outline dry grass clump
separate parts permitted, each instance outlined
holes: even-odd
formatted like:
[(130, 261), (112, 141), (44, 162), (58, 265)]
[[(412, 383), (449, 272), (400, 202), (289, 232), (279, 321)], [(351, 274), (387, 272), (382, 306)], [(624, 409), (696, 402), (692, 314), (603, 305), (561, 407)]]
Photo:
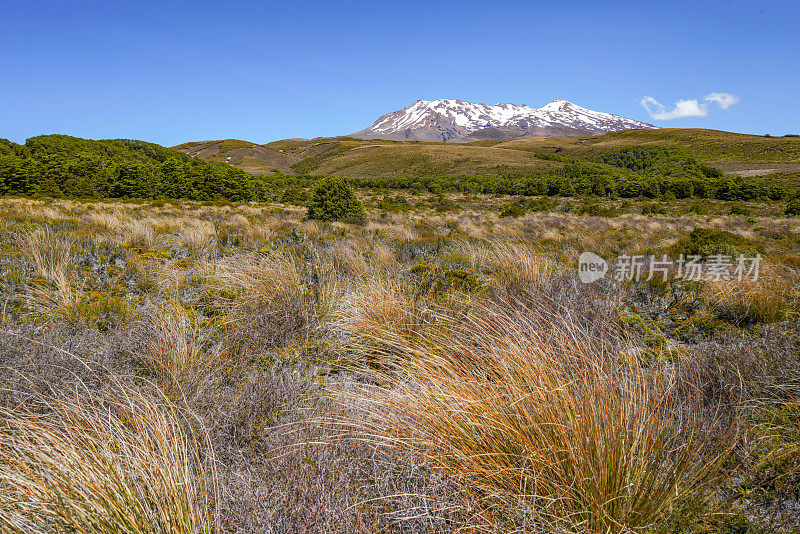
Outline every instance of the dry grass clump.
[(333, 246), (330, 256), (330, 259), (335, 269), (340, 273), (346, 276), (358, 276), (366, 274), (370, 268), (358, 243), (352, 243), (336, 242)]
[(34, 267), (37, 274), (49, 281), (54, 282), (64, 277), (70, 263), (71, 255), (74, 245), (74, 239), (68, 236), (60, 234), (47, 225), (24, 232), (18, 238), (23, 255)]
[(36, 408), (19, 405), (0, 408), (0, 513), (0, 531), (21, 534), (60, 532), (79, 532), (88, 534), (169, 532), (190, 534), (218, 532), (213, 490), (215, 478), (204, 473), (203, 436), (193, 433), (187, 417), (161, 396), (155, 398), (118, 383), (104, 390), (92, 391), (83, 386), (58, 396), (35, 395)]
[[(367, 442), (386, 444), (416, 458), (424, 465), (444, 470), (468, 486), (482, 489), (486, 505), (508, 521), (501, 529), (511, 529), (514, 517), (520, 510), (535, 514), (537, 524), (578, 532), (617, 533), (652, 525), (680, 500), (704, 494), (707, 484), (730, 449), (725, 431), (714, 444), (710, 435), (721, 430), (722, 422), (706, 410), (700, 385), (690, 372), (642, 368), (624, 352), (586, 335), (574, 322), (509, 303), (484, 307), (455, 324), (447, 324), (447, 335), (404, 336), (388, 335), (379, 318), (374, 326), (375, 338), (396, 351), (385, 355), (387, 361), (395, 361), (388, 372), (367, 370), (368, 383), (343, 394), (345, 402), (362, 412), (363, 419), (349, 422)], [(506, 503), (503, 514), (495, 503)]]
[[(398, 281), (387, 279), (371, 279), (368, 284), (351, 292), (342, 299), (336, 322), (337, 330), (345, 333), (348, 337), (345, 348), (357, 356), (375, 356), (376, 347), (380, 347), (383, 339), (408, 338), (422, 326), (425, 312), (417, 301), (403, 289)], [(375, 336), (377, 329), (380, 335)]]
[(150, 220), (131, 220), (124, 225), (122, 238), (123, 242), (129, 246), (150, 250), (155, 249), (157, 245), (157, 237)]
[(125, 223), (129, 221), (128, 217), (118, 211), (104, 210), (90, 212), (86, 217), (86, 220), (97, 230), (101, 232), (117, 232)]
[(721, 317), (735, 324), (744, 326), (756, 323), (773, 323), (781, 321), (787, 317), (790, 307), (788, 298), (792, 292), (792, 283), (784, 277), (779, 276), (776, 272), (763, 272), (758, 280), (736, 280), (708, 283), (706, 291), (710, 303)]
[(181, 397), (193, 395), (205, 380), (215, 376), (215, 372), (224, 362), (225, 348), (215, 346), (211, 341), (211, 327), (202, 328), (198, 323), (197, 318), (191, 315), (179, 304), (174, 304), (148, 317), (149, 327), (149, 335), (138, 355), (140, 359), (155, 376), (169, 394)]
[(193, 254), (199, 257), (206, 256), (212, 251), (216, 240), (216, 232), (213, 223), (194, 219), (185, 222), (184, 226), (180, 229), (178, 238), (181, 243)]
[(24, 297), (24, 301), (33, 318), (47, 322), (53, 322), (62, 321), (69, 324), (76, 324), (80, 319), (78, 303), (82, 294), (72, 287), (66, 275), (62, 272), (51, 281), (51, 286), (42, 286), (32, 288), (29, 294)]
[(259, 254), (234, 258), (219, 265), (216, 273), (211, 280), (211, 285), (216, 288), (223, 301), (244, 330), (261, 337), (270, 344), (280, 344), (298, 335), (307, 335), (310, 328), (330, 314), (339, 290), (336, 279), (332, 274), (330, 265), (320, 262), (314, 250), (287, 250), (268, 255)]
[(465, 244), (466, 250), (476, 268), (490, 275), (497, 283), (507, 286), (523, 288), (538, 284), (546, 276), (555, 270), (555, 266), (552, 260), (523, 243), (509, 242), (487, 242), (478, 244)]

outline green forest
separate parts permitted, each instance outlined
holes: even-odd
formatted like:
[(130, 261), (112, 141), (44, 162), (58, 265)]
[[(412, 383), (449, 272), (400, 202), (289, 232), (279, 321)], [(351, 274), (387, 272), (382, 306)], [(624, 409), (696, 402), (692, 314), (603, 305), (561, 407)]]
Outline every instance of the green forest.
[[(22, 146), (0, 138), (0, 193), (4, 195), (61, 198), (111, 198), (257, 201), (282, 199), (301, 200), (305, 190), (322, 177), (311, 175), (253, 175), (224, 163), (203, 161), (172, 149), (137, 140), (88, 140), (62, 135), (45, 135), (28, 139)], [(532, 196), (595, 196), (615, 198), (705, 198), (736, 201), (761, 200), (782, 200), (799, 196), (797, 190), (779, 182), (762, 179), (725, 176), (720, 170), (702, 163), (686, 149), (641, 145), (605, 152), (589, 160), (537, 153), (532, 156), (557, 161), (562, 166), (543, 170), (521, 171), (498, 166), (495, 176), (445, 175), (395, 177), (349, 178), (351, 186), (364, 189), (389, 189), (438, 194), (450, 192)]]
[(93, 141), (62, 135), (45, 135), (28, 139), (22, 146), (0, 138), (0, 194), (11, 195), (60, 198), (132, 198), (147, 199), (170, 198), (196, 200), (226, 199), (231, 201), (268, 200), (272, 191), (262, 177), (250, 175), (241, 170), (222, 163), (212, 163), (193, 158), (175, 150), (142, 141), (124, 139)]

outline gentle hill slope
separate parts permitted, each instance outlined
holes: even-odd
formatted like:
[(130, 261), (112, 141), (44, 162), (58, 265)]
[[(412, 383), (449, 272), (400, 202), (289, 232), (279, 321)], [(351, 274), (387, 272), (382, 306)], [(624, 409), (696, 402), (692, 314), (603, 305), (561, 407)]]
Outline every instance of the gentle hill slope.
[(463, 144), (374, 140), (362, 140), (346, 137), (283, 140), (261, 145), (235, 140), (195, 142), (178, 145), (176, 149), (202, 159), (226, 162), (252, 173), (268, 173), (278, 171), (289, 174), (331, 174), (364, 178), (386, 176), (407, 176), (431, 174), (472, 174), (493, 176), (504, 170), (528, 171), (551, 167), (553, 162), (540, 159), (533, 154), (555, 154), (582, 159), (589, 159), (604, 151), (646, 144), (686, 148), (704, 162), (713, 164), (728, 172), (762, 174), (773, 172), (800, 173), (800, 137), (767, 137), (701, 129), (643, 129), (615, 132), (593, 137), (549, 137), (541, 136), (509, 140), (486, 140)]

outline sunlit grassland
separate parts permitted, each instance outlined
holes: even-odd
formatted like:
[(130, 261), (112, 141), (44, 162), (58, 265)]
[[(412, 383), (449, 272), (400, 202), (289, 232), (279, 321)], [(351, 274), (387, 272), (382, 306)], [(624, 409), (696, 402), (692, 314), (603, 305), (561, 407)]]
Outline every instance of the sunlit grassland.
[[(800, 220), (783, 216), (784, 203), (713, 201), (562, 198), (505, 218), (500, 210), (519, 199), (501, 196), (413, 194), (361, 191), (369, 215), (363, 224), (309, 222), (304, 207), (279, 203), (121, 202), (0, 200), (0, 525), (12, 532), (183, 532), (792, 532), (800, 523), (792, 504), (800, 474), (798, 440)], [(587, 286), (577, 278), (577, 256), (589, 250), (611, 261), (620, 254), (676, 254), (692, 245), (690, 234), (696, 227), (717, 230), (723, 250), (757, 252), (764, 259), (760, 279), (752, 282), (603, 281)], [(580, 215), (582, 205), (610, 208), (608, 216)]]

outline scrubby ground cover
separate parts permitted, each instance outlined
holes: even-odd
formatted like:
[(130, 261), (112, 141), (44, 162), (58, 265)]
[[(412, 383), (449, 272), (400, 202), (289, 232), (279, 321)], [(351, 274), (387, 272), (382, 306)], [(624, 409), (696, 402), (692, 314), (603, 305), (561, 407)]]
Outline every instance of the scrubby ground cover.
[[(727, 532), (796, 532), (800, 527), (800, 220), (784, 217), (785, 203), (700, 200), (521, 197), (369, 191), (360, 193), (367, 219), (353, 223), (308, 221), (299, 189), (285, 203), (92, 202), (3, 199), (0, 208), (0, 530), (11, 532)], [(699, 281), (661, 280), (579, 282), (576, 260), (586, 250), (611, 260), (622, 254), (758, 254), (763, 258), (759, 280)]]

